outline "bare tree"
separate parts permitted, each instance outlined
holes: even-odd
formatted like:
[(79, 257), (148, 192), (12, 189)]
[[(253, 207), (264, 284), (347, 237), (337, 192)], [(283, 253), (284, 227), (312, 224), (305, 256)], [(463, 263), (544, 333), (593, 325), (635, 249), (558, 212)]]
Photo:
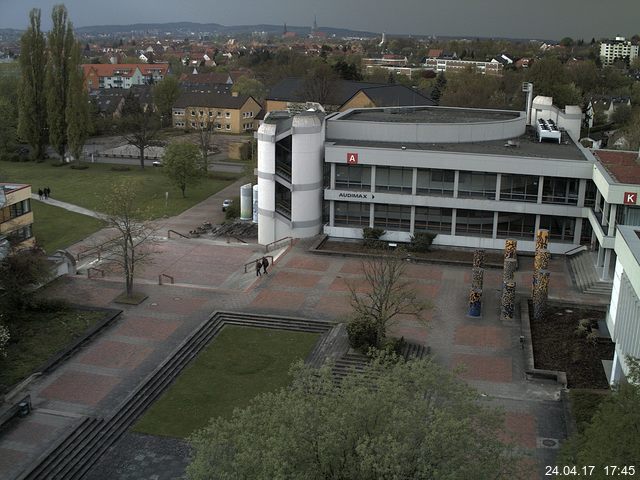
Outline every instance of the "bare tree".
[(106, 219), (108, 226), (112, 228), (114, 233), (104, 245), (110, 262), (120, 268), (124, 274), (127, 298), (133, 296), (134, 275), (137, 269), (143, 264), (150, 262), (151, 248), (152, 241), (155, 230), (150, 222), (146, 220), (145, 212), (139, 207), (136, 192), (137, 184), (130, 180), (115, 184), (105, 203), (107, 215)]
[(200, 151), (202, 159), (201, 166), (202, 169), (205, 174), (208, 172), (208, 154), (213, 144), (213, 124), (210, 122), (206, 122), (206, 124), (198, 130), (199, 135)]
[(360, 293), (354, 284), (348, 284), (351, 296), (350, 301), (355, 321), (362, 322), (370, 328), (375, 337), (373, 342), (375, 347), (380, 347), (385, 340), (387, 331), (401, 313), (411, 315), (422, 320), (422, 313), (427, 308), (426, 304), (418, 299), (412, 283), (405, 275), (406, 264), (400, 251), (390, 255), (363, 260), (362, 267), (365, 282), (365, 291)]
[(139, 152), (140, 166), (144, 170), (144, 153), (146, 148), (151, 146), (158, 145), (157, 137), (160, 129), (160, 122), (157, 114), (151, 110), (151, 108), (146, 109), (129, 115), (123, 116), (122, 123), (122, 127), (125, 132), (122, 136), (128, 144), (138, 148)]

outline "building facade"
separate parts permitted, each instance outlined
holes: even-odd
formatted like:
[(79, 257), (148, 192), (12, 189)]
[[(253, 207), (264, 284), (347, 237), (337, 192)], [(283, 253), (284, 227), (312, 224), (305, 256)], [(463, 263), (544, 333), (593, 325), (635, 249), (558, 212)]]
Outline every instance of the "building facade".
[(480, 61), (440, 58), (426, 58), (423, 64), (424, 68), (438, 73), (442, 72), (453, 73), (463, 71), (467, 69), (471, 69), (478, 73), (497, 76), (502, 76), (504, 67), (502, 63), (495, 61)]
[(32, 226), (34, 221), (30, 203), (31, 193), (31, 186), (29, 185), (0, 183), (0, 238), (6, 238), (9, 242), (12, 248), (18, 249), (34, 247), (35, 243)]
[(604, 65), (612, 65), (616, 59), (624, 60), (628, 65), (636, 58), (638, 57), (640, 47), (636, 43), (635, 45), (628, 41), (623, 37), (616, 37), (615, 39), (600, 43), (600, 57)]
[(88, 91), (99, 89), (117, 88), (128, 89), (135, 85), (146, 85), (160, 82), (168, 74), (169, 68), (169, 63), (157, 63), (153, 64), (82, 64), (84, 79), (84, 84)]
[(256, 130), (258, 125), (256, 118), (261, 110), (260, 104), (251, 96), (239, 96), (235, 94), (199, 93), (188, 92), (181, 95), (172, 108), (172, 124), (175, 128), (194, 129), (211, 128), (215, 131), (237, 134)]

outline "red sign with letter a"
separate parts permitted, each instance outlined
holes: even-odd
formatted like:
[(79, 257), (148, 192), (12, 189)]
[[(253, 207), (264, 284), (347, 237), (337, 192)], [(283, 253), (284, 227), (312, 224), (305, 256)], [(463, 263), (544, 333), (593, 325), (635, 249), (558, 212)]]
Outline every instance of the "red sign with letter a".
[(627, 205), (636, 205), (638, 193), (634, 192), (625, 192), (624, 195), (624, 204)]
[(352, 165), (354, 165), (358, 164), (358, 153), (347, 153), (347, 164)]

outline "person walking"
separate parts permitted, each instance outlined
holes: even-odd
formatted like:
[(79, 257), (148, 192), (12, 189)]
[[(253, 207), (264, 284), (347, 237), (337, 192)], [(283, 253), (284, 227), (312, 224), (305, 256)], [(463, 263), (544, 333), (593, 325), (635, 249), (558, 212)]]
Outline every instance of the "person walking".
[(44, 193), (42, 189), (39, 189), (38, 192), (39, 200), (43, 200), (43, 197)]
[(49, 187), (45, 187), (44, 194), (45, 192), (45, 198), (48, 199), (50, 197), (51, 193), (51, 189)]
[(261, 276), (261, 271), (262, 263), (260, 259), (259, 258), (256, 262), (256, 276)]
[(267, 269), (269, 265), (269, 262), (267, 258), (265, 257), (263, 257), (262, 260), (262, 265), (264, 273), (264, 274), (268, 274)]

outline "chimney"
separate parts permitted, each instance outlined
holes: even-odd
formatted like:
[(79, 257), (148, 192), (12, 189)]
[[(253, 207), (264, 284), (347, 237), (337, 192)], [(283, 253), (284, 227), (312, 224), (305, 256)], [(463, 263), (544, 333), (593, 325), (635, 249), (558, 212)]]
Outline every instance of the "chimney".
[(238, 97), (238, 92), (236, 91), (232, 91), (231, 93), (233, 97)]

